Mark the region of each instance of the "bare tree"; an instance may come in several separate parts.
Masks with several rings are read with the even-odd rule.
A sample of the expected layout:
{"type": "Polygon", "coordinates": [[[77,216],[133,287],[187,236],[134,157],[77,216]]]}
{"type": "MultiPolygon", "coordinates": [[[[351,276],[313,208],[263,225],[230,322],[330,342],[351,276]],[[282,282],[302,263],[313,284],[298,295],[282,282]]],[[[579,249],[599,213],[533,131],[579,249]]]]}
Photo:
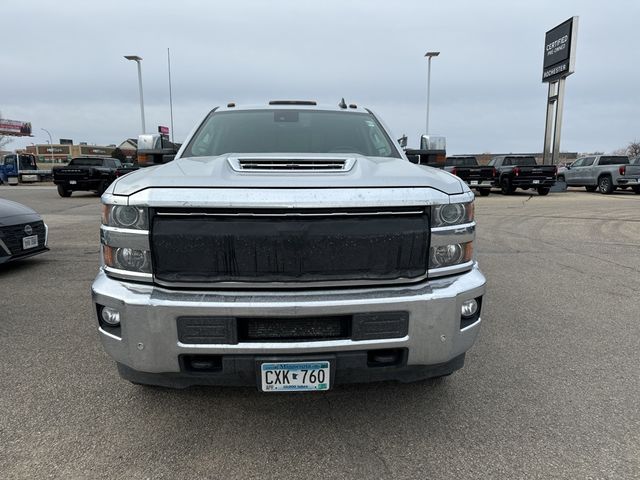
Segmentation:
{"type": "Polygon", "coordinates": [[[627,155],[627,148],[625,147],[621,148],[614,150],[612,152],[613,155],[618,155],[623,156],[627,155]]]}
{"type": "Polygon", "coordinates": [[[626,152],[629,156],[630,157],[635,157],[640,156],[640,141],[636,140],[630,142],[627,147],[626,152]]]}

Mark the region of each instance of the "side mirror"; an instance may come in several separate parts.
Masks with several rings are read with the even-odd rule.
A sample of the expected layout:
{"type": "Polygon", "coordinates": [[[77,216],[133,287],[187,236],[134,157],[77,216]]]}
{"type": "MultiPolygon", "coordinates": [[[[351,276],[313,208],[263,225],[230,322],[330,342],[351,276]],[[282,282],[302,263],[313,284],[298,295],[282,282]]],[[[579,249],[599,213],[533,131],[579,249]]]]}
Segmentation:
{"type": "Polygon", "coordinates": [[[422,135],[420,145],[420,150],[437,150],[446,151],[446,138],[442,136],[428,135],[422,135]]]}
{"type": "Polygon", "coordinates": [[[162,157],[162,164],[167,163],[174,160],[175,158],[175,154],[164,154],[162,157]]]}
{"type": "Polygon", "coordinates": [[[572,169],[571,168],[571,165],[567,165],[566,168],[568,170],[572,169]]]}
{"type": "Polygon", "coordinates": [[[420,163],[420,156],[417,154],[411,154],[406,156],[411,163],[418,164],[420,163]]]}
{"type": "Polygon", "coordinates": [[[401,148],[406,148],[408,143],[408,138],[407,136],[403,134],[403,136],[397,140],[401,148]]]}
{"type": "Polygon", "coordinates": [[[138,136],[138,142],[137,146],[138,150],[154,150],[162,148],[162,136],[159,134],[143,134],[138,136]]]}

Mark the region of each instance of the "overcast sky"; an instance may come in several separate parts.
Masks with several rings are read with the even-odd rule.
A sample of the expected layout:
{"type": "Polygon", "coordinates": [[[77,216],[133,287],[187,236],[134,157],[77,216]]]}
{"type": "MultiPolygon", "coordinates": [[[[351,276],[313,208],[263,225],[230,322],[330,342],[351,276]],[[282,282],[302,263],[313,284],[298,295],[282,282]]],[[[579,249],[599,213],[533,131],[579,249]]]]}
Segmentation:
{"type": "Polygon", "coordinates": [[[75,1],[56,2],[24,0],[2,4],[0,67],[0,110],[5,118],[32,122],[34,138],[16,140],[7,147],[13,149],[49,139],[41,128],[49,129],[55,142],[62,137],[97,144],[117,143],[141,133],[136,66],[122,57],[131,53],[142,57],[147,130],[155,132],[157,125],[169,125],[167,46],[171,49],[175,139],[179,142],[212,107],[232,101],[239,103],[263,103],[271,99],[312,99],[334,105],[342,98],[377,111],[396,135],[407,134],[412,147],[425,130],[427,49],[443,52],[432,62],[431,133],[446,135],[449,153],[541,151],[543,142],[547,87],[541,80],[544,32],[574,15],[579,16],[576,72],[567,81],[562,139],[562,151],[612,151],[640,137],[640,1],[575,1],[539,0],[534,2],[494,1],[313,1],[296,0],[244,1],[75,1]]]}

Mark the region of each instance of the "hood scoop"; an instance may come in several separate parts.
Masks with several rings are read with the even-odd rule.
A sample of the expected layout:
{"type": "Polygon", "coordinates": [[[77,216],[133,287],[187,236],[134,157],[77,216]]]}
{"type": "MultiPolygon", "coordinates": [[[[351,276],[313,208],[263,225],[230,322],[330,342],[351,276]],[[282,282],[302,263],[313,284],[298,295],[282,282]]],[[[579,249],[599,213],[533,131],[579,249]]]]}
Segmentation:
{"type": "Polygon", "coordinates": [[[328,157],[308,157],[304,158],[288,157],[229,157],[228,162],[232,169],[237,172],[249,173],[253,172],[260,173],[266,172],[281,173],[316,172],[329,172],[342,173],[350,171],[354,166],[356,159],[352,158],[328,157]]]}

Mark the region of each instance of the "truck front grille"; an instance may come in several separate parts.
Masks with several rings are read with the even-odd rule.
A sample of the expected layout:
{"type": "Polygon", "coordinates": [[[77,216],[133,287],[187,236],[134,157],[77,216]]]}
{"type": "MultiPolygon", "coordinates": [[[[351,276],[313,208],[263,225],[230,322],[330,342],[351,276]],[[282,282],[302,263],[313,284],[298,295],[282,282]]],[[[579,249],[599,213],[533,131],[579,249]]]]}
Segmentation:
{"type": "Polygon", "coordinates": [[[369,209],[346,211],[327,211],[310,209],[285,211],[197,211],[164,210],[154,212],[151,231],[151,247],[156,281],[168,285],[231,282],[268,285],[283,283],[306,284],[316,282],[377,282],[420,279],[426,275],[430,232],[428,215],[424,209],[398,209],[386,210],[369,209]]]}

